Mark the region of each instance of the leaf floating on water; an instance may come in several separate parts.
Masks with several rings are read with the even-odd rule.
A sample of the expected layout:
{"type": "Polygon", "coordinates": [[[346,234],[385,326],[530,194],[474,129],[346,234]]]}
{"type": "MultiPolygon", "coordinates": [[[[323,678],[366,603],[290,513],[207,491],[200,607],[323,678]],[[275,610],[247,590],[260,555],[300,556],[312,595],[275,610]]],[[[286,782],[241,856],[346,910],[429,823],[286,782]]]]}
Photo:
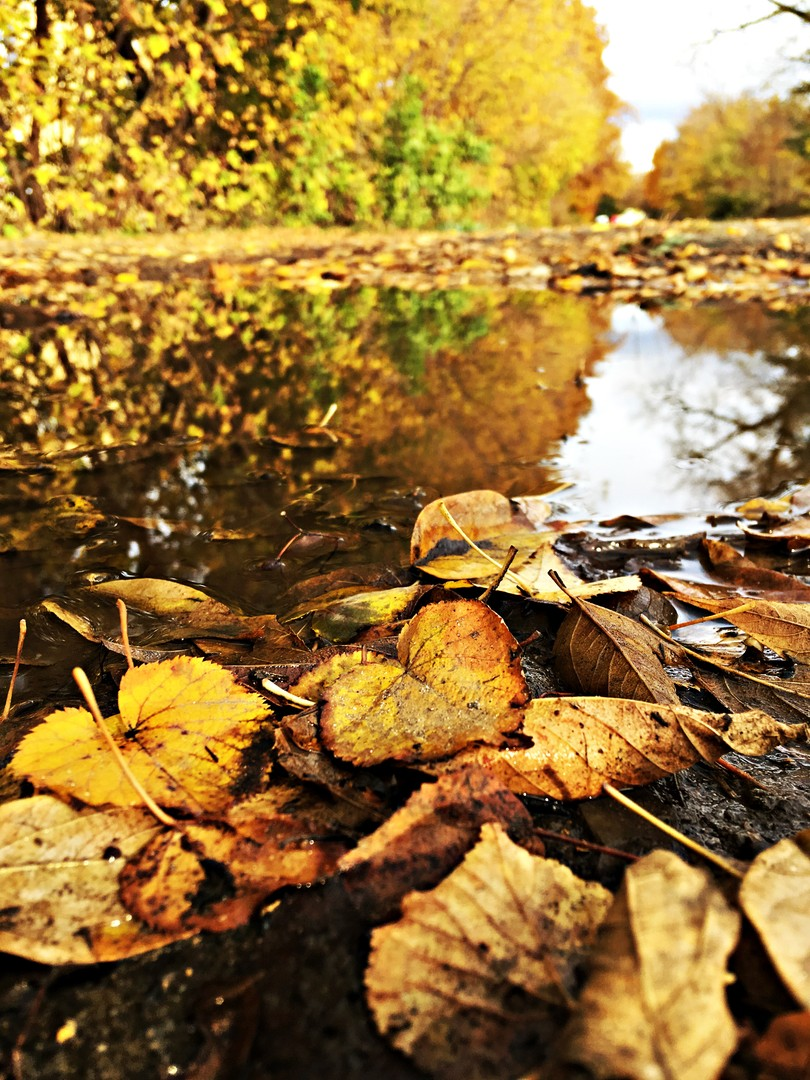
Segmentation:
{"type": "Polygon", "coordinates": [[[737,1042],[736,1026],[726,1003],[727,960],[738,939],[740,919],[705,870],[688,866],[672,853],[657,850],[627,869],[623,883],[599,933],[590,964],[591,969],[574,1016],[564,1034],[558,1061],[566,1068],[580,1067],[597,1080],[609,1080],[620,1075],[630,1080],[712,1080],[720,1075],[737,1042]]]}
{"type": "Polygon", "coordinates": [[[456,870],[431,892],[413,892],[404,898],[402,920],[373,931],[366,981],[368,1003],[379,1030],[433,1077],[516,1077],[540,1060],[564,1018],[575,986],[575,974],[611,901],[611,896],[601,885],[582,881],[557,861],[532,855],[512,842],[498,824],[484,824],[480,840],[456,870]]]}
{"type": "Polygon", "coordinates": [[[553,652],[556,671],[566,686],[575,692],[672,704],[679,704],[677,692],[659,657],[660,643],[654,634],[629,617],[585,601],[575,600],[556,637],[553,652]]]}
{"type": "Polygon", "coordinates": [[[151,932],[122,905],[118,895],[118,876],[126,861],[160,831],[150,813],[134,808],[103,812],[73,809],[54,797],[44,795],[4,804],[0,809],[0,950],[45,964],[83,964],[120,959],[162,947],[184,934],[151,932]]]}
{"type": "Polygon", "coordinates": [[[321,733],[324,745],[341,759],[360,765],[370,765],[389,760],[420,762],[448,756],[473,741],[496,741],[519,726],[528,691],[521,669],[516,642],[498,615],[479,600],[459,600],[431,604],[418,613],[401,633],[398,645],[399,660],[357,665],[326,689],[321,716],[321,733]]]}
{"type": "Polygon", "coordinates": [[[777,971],[797,1001],[806,1009],[810,1009],[810,828],[789,839],[783,840],[759,854],[746,874],[740,890],[740,904],[757,931],[777,971]]]}
{"type": "MultiPolygon", "coordinates": [[[[125,672],[119,687],[119,713],[106,721],[133,774],[160,805],[193,813],[215,812],[232,803],[230,787],[239,775],[243,752],[256,737],[269,710],[263,698],[240,687],[226,670],[198,658],[178,657],[173,660],[144,665],[125,672]]],[[[23,740],[10,766],[13,773],[59,794],[92,805],[139,806],[140,799],[116,763],[89,712],[79,707],[54,712],[23,740]]]]}
{"type": "Polygon", "coordinates": [[[638,786],[687,768],[701,760],[715,761],[731,748],[746,754],[763,755],[781,743],[804,737],[804,728],[784,725],[759,711],[729,715],[714,714],[680,705],[666,706],[642,701],[592,697],[534,699],[527,705],[521,736],[532,744],[512,749],[481,746],[461,751],[452,761],[434,766],[435,771],[452,771],[472,764],[489,769],[514,792],[561,799],[579,799],[599,796],[605,782],[638,786]]]}

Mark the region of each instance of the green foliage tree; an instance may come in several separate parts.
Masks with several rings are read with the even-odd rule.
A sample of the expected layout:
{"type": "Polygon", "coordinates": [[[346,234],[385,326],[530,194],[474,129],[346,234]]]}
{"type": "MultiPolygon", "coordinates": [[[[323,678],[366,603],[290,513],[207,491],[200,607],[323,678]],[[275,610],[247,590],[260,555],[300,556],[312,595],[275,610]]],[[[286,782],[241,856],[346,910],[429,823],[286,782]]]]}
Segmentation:
{"type": "Polygon", "coordinates": [[[518,216],[528,222],[550,221],[553,205],[589,214],[617,155],[616,99],[607,91],[601,39],[592,11],[579,0],[430,0],[202,0],[22,0],[0,8],[0,178],[8,187],[0,208],[5,220],[64,229],[118,227],[139,230],[193,225],[293,221],[323,224],[386,221],[399,225],[442,224],[472,210],[480,191],[491,195],[492,217],[518,216]]]}
{"type": "Polygon", "coordinates": [[[797,102],[772,98],[764,101],[749,94],[734,99],[714,98],[693,109],[680,126],[676,139],[662,144],[656,152],[653,169],[647,178],[645,196],[650,207],[660,212],[686,216],[721,218],[748,216],[771,216],[799,212],[810,206],[810,168],[790,147],[798,115],[797,102]]]}

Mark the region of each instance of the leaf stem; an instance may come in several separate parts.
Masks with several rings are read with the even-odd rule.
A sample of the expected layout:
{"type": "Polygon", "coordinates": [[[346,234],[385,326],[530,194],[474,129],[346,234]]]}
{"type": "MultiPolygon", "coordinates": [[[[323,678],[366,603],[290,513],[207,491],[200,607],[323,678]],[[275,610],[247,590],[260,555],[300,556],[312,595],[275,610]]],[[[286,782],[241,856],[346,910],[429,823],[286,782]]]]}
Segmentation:
{"type": "Polygon", "coordinates": [[[123,599],[119,598],[116,603],[118,609],[123,649],[129,670],[134,667],[128,632],[128,618],[127,609],[123,599]]]}
{"type": "MultiPolygon", "coordinates": [[[[439,503],[439,509],[448,522],[469,546],[480,556],[495,567],[499,572],[503,565],[477,545],[456,520],[442,499],[439,503]]],[[[534,588],[516,573],[507,568],[506,576],[514,582],[519,588],[530,596],[535,593],[534,588]]]]}
{"type": "Polygon", "coordinates": [[[21,654],[27,630],[27,625],[25,619],[20,619],[18,641],[14,664],[7,693],[3,711],[0,717],[0,721],[7,719],[9,715],[13,693],[18,673],[21,660],[21,654]]]}
{"type": "Polygon", "coordinates": [[[161,823],[172,828],[179,828],[179,822],[167,814],[158,805],[135,776],[122,754],[102,716],[98,704],[86,673],[79,667],[73,669],[73,677],[79,688],[93,718],[123,774],[144,804],[161,823]]]}
{"type": "Polygon", "coordinates": [[[609,783],[605,783],[602,790],[617,802],[683,845],[710,861],[731,875],[739,879],[744,877],[744,873],[731,863],[660,819],[630,799],[609,783]]]}

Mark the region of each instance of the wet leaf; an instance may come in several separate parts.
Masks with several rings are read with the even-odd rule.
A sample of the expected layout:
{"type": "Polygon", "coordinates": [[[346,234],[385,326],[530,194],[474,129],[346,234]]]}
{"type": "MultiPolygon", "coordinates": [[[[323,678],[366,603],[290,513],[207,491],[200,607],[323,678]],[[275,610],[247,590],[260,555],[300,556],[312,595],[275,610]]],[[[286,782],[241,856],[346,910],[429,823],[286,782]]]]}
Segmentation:
{"type": "Polygon", "coordinates": [[[577,692],[673,704],[678,704],[677,692],[659,657],[661,645],[653,633],[629,617],[581,600],[575,600],[556,637],[554,647],[555,669],[566,686],[577,692]]]}
{"type": "Polygon", "coordinates": [[[805,1080],[810,1074],[810,1010],[778,1016],[771,1023],[767,1031],[758,1041],[755,1047],[755,1054],[761,1069],[758,1080],[805,1080]]]}
{"type": "Polygon", "coordinates": [[[489,773],[474,768],[440,778],[437,782],[424,784],[389,819],[342,858],[340,863],[341,879],[358,907],[375,923],[396,917],[402,897],[413,889],[425,890],[434,886],[456,866],[464,854],[478,841],[481,825],[485,822],[497,822],[515,837],[529,839],[532,831],[532,819],[525,807],[511,792],[489,773]]]}
{"type": "Polygon", "coordinates": [[[327,812],[323,801],[289,785],[279,785],[228,810],[218,822],[184,823],[180,829],[162,831],[128,862],[120,874],[120,895],[127,908],[153,928],[174,932],[206,930],[221,931],[243,925],[268,895],[287,885],[307,884],[332,874],[348,844],[339,834],[356,819],[330,804],[327,812]]]}
{"type": "Polygon", "coordinates": [[[810,600],[810,586],[794,576],[766,568],[741,555],[729,544],[706,537],[701,541],[701,560],[714,576],[742,591],[745,597],[767,594],[770,599],[787,600],[810,600]]]}
{"type": "Polygon", "coordinates": [[[503,733],[519,727],[528,693],[517,654],[517,644],[499,616],[486,605],[473,599],[431,604],[418,613],[402,631],[398,645],[398,661],[384,660],[375,664],[358,664],[324,691],[325,701],[321,713],[321,735],[325,746],[340,758],[362,766],[389,760],[416,762],[445,757],[473,741],[499,741],[503,733]]]}
{"type": "Polygon", "coordinates": [[[273,615],[244,616],[200,590],[171,580],[147,578],[115,580],[74,590],[69,596],[47,598],[39,606],[54,615],[88,640],[102,642],[113,651],[122,652],[119,614],[116,603],[120,598],[127,605],[129,637],[135,654],[167,643],[181,641],[199,641],[205,652],[213,656],[221,655],[224,646],[217,646],[213,639],[245,642],[250,656],[233,662],[280,663],[304,659],[309,652],[300,639],[282,626],[273,615]]]}
{"type": "Polygon", "coordinates": [[[52,796],[43,795],[0,805],[0,950],[46,964],[82,964],[119,959],[158,948],[183,935],[152,932],[135,920],[118,899],[118,876],[124,864],[160,830],[150,813],[132,808],[104,812],[74,809],[52,796]]]}
{"type": "Polygon", "coordinates": [[[810,829],[792,838],[783,840],[759,854],[746,874],[740,890],[740,903],[746,915],[755,927],[777,971],[797,1001],[806,1009],[810,1008],[810,829]]]}
{"type": "Polygon", "coordinates": [[[556,861],[534,856],[513,843],[498,824],[484,824],[480,840],[456,870],[433,890],[405,896],[401,921],[373,930],[371,955],[366,975],[367,1001],[379,1030],[432,1076],[482,1080],[517,1076],[540,1059],[559,1028],[575,985],[575,973],[610,903],[610,894],[599,885],[582,881],[556,861]]]}
{"type": "Polygon", "coordinates": [[[417,584],[398,588],[367,591],[307,605],[303,609],[294,609],[285,616],[285,622],[293,622],[306,616],[308,624],[317,637],[329,643],[349,643],[357,639],[358,635],[371,627],[382,626],[411,617],[418,600],[429,590],[429,586],[417,584]]]}
{"type": "Polygon", "coordinates": [[[553,571],[570,580],[574,595],[589,596],[633,590],[641,584],[634,575],[591,582],[580,582],[553,549],[554,543],[568,526],[566,522],[554,522],[545,532],[536,529],[549,513],[548,505],[536,498],[510,500],[495,492],[484,490],[467,492],[428,504],[416,519],[411,542],[411,562],[421,570],[442,580],[469,581],[485,587],[494,581],[507,558],[511,547],[518,549],[509,571],[497,588],[501,591],[529,595],[540,601],[565,604],[569,602],[568,594],[550,584],[549,572],[553,571]],[[465,533],[486,555],[481,554],[469,545],[440,510],[442,502],[465,533]]]}
{"type": "Polygon", "coordinates": [[[810,670],[800,666],[788,677],[784,678],[764,675],[748,678],[729,669],[719,667],[713,668],[699,664],[694,671],[696,682],[711,693],[724,708],[736,712],[757,709],[763,710],[784,723],[805,724],[810,716],[810,670]]]}
{"type": "Polygon", "coordinates": [[[637,786],[689,767],[700,760],[716,760],[731,749],[750,755],[763,755],[781,743],[803,737],[805,729],[781,724],[764,713],[714,714],[680,705],[670,706],[617,698],[575,697],[532,700],[526,709],[521,738],[532,743],[515,748],[475,747],[458,753],[452,761],[433,768],[448,772],[474,763],[491,771],[513,792],[562,799],[581,799],[599,795],[605,782],[637,786]]]}
{"type": "Polygon", "coordinates": [[[570,1069],[580,1067],[597,1080],[621,1076],[630,1080],[712,1080],[720,1075],[737,1042],[737,1030],[725,1000],[727,958],[737,942],[740,920],[705,870],[688,866],[670,852],[656,851],[630,867],[599,934],[590,965],[591,969],[576,1012],[564,1035],[559,1061],[570,1069]]]}
{"type": "MultiPolygon", "coordinates": [[[[243,752],[256,737],[269,710],[263,698],[238,686],[228,672],[199,658],[182,657],[134,668],[123,674],[119,690],[119,713],[106,721],[132,772],[159,804],[195,814],[217,811],[232,802],[230,787],[239,776],[243,752]]],[[[14,774],[59,794],[92,805],[136,806],[142,801],[120,769],[87,709],[71,708],[54,712],[23,740],[10,766],[14,774]]]]}

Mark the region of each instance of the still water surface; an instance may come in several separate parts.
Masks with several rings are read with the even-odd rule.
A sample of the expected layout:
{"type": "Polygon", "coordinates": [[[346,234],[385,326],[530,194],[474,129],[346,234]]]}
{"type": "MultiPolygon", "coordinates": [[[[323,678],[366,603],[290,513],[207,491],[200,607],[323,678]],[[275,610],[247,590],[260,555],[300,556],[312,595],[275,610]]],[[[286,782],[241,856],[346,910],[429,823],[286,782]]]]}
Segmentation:
{"type": "Polygon", "coordinates": [[[601,300],[533,293],[410,293],[371,289],[312,296],[257,289],[215,294],[198,282],[151,295],[120,295],[114,305],[85,301],[82,317],[39,323],[29,318],[2,330],[0,517],[2,593],[0,654],[8,656],[17,620],[28,604],[102,573],[173,577],[205,586],[227,601],[250,610],[280,611],[292,582],[342,565],[405,562],[411,525],[420,506],[440,494],[489,486],[510,494],[541,492],[564,482],[571,485],[557,497],[559,516],[597,518],[624,513],[706,512],[807,479],[810,472],[810,324],[806,311],[770,312],[757,304],[646,311],[601,300]],[[334,440],[321,431],[302,435],[334,402],[334,440]],[[296,527],[315,534],[277,558],[296,527]]]}

